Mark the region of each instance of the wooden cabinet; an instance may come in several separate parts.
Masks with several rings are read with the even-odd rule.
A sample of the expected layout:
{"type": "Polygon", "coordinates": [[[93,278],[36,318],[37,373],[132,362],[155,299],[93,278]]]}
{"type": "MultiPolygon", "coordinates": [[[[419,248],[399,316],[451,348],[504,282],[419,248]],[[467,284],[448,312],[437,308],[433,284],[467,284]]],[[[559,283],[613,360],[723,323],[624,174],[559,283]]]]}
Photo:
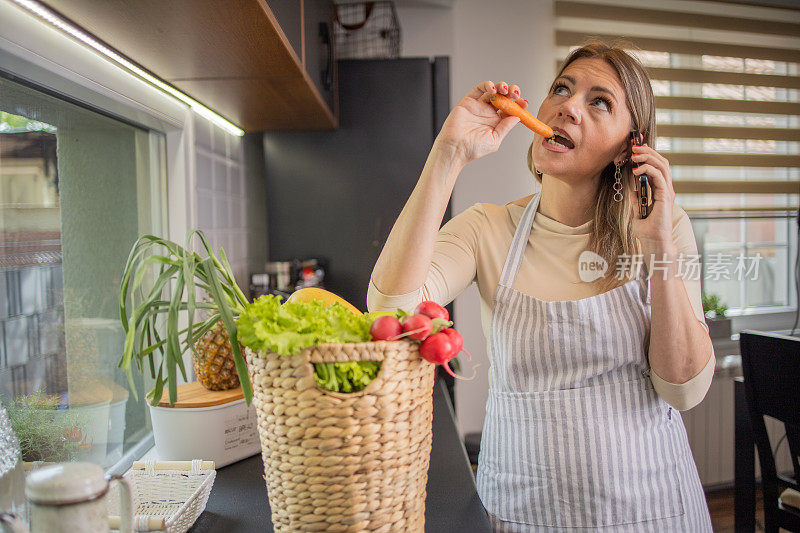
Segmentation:
{"type": "Polygon", "coordinates": [[[338,116],[335,109],[336,103],[335,91],[336,65],[332,40],[333,36],[332,22],[335,8],[332,0],[266,0],[295,52],[300,59],[305,70],[328,106],[338,116]]]}
{"type": "Polygon", "coordinates": [[[334,129],[339,126],[335,110],[335,75],[332,86],[322,82],[319,58],[326,52],[318,41],[318,30],[309,29],[314,23],[332,19],[333,4],[328,0],[131,0],[44,0],[49,6],[149,71],[178,88],[247,131],[290,129],[334,129]]]}
{"type": "Polygon", "coordinates": [[[334,33],[332,25],[335,7],[330,0],[302,0],[304,4],[304,16],[303,23],[305,39],[304,62],[306,70],[328,106],[333,110],[338,118],[337,75],[337,63],[335,59],[334,33]]]}

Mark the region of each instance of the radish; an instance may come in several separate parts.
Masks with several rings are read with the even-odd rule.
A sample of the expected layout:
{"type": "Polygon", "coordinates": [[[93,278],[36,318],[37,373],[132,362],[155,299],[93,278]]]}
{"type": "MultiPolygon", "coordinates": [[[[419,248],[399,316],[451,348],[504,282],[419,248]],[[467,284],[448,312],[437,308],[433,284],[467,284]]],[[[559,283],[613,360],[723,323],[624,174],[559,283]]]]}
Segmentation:
{"type": "Polygon", "coordinates": [[[454,357],[454,347],[449,335],[440,331],[430,336],[423,341],[420,346],[420,355],[426,360],[435,364],[441,364],[445,370],[454,378],[459,379],[470,379],[474,378],[475,374],[470,378],[466,378],[456,375],[450,367],[448,363],[454,357]]]}
{"type": "Polygon", "coordinates": [[[391,340],[402,332],[402,327],[399,320],[394,316],[386,315],[388,316],[382,316],[373,321],[370,328],[370,332],[373,341],[386,340],[391,340]]]}
{"type": "Polygon", "coordinates": [[[402,326],[403,334],[402,336],[408,336],[410,339],[422,341],[429,335],[433,327],[432,321],[428,316],[421,314],[414,314],[403,318],[401,322],[402,326]]]}
{"type": "Polygon", "coordinates": [[[440,318],[449,322],[449,311],[435,302],[431,301],[424,301],[415,308],[415,314],[420,314],[425,315],[432,319],[440,318]]]}
{"type": "Polygon", "coordinates": [[[425,339],[420,346],[420,355],[426,360],[432,363],[445,365],[451,359],[451,355],[453,351],[453,345],[448,335],[440,332],[432,335],[425,339]]]}
{"type": "Polygon", "coordinates": [[[451,357],[454,357],[463,350],[467,354],[469,360],[471,360],[471,355],[467,351],[463,349],[463,338],[459,332],[452,328],[446,328],[441,331],[441,333],[447,334],[453,346],[453,352],[451,357]]]}

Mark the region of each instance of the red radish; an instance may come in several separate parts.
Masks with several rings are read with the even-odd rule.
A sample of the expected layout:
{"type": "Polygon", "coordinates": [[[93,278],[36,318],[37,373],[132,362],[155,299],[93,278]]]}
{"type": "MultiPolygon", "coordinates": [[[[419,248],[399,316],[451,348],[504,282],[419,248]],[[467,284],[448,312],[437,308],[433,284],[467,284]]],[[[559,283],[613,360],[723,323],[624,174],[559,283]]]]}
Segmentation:
{"type": "Polygon", "coordinates": [[[459,332],[452,328],[446,328],[440,332],[448,335],[453,346],[453,352],[451,357],[454,357],[463,350],[467,355],[469,360],[471,360],[471,355],[463,349],[463,338],[459,332]]]}
{"type": "Polygon", "coordinates": [[[449,311],[435,302],[431,301],[424,301],[418,305],[415,310],[415,314],[420,314],[425,315],[432,319],[436,318],[440,318],[445,320],[449,320],[449,311]]]}
{"type": "Polygon", "coordinates": [[[408,338],[421,341],[425,339],[431,332],[433,325],[431,320],[428,316],[420,314],[414,314],[403,318],[401,322],[404,336],[407,334],[408,338]]]}
{"type": "MultiPolygon", "coordinates": [[[[430,336],[423,341],[420,346],[420,355],[426,360],[435,364],[441,364],[446,371],[453,377],[459,379],[469,379],[456,375],[449,366],[449,361],[454,357],[453,345],[448,334],[440,332],[430,336]]],[[[471,379],[475,377],[474,373],[471,379]]]]}
{"type": "Polygon", "coordinates": [[[453,345],[448,335],[440,332],[432,335],[425,339],[420,346],[420,355],[426,360],[432,363],[445,365],[451,359],[453,350],[453,345]]]}
{"type": "Polygon", "coordinates": [[[370,333],[374,341],[385,340],[391,340],[402,332],[402,327],[399,320],[395,316],[385,315],[387,316],[382,316],[373,321],[370,328],[370,333]]]}

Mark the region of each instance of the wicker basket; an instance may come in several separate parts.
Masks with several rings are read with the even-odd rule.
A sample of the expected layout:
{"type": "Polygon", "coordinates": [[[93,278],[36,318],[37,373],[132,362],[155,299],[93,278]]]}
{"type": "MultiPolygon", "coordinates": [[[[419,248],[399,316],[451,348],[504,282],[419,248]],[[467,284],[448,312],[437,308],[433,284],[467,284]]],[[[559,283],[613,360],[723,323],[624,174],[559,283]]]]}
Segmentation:
{"type": "MultiPolygon", "coordinates": [[[[124,476],[131,484],[134,502],[134,530],[138,532],[155,531],[163,531],[169,533],[185,533],[195,522],[206,506],[216,475],[213,462],[197,460],[187,461],[163,461],[146,460],[134,462],[133,466],[124,476]]],[[[112,530],[119,529],[119,497],[114,491],[119,489],[113,484],[108,499],[109,525],[112,530]]]]}
{"type": "Polygon", "coordinates": [[[347,3],[336,2],[333,25],[337,59],[384,59],[399,58],[401,49],[401,29],[393,1],[378,1],[356,2],[347,3]]]}
{"type": "Polygon", "coordinates": [[[380,532],[423,531],[426,490],[432,435],[432,394],[436,366],[420,358],[418,345],[408,341],[380,341],[359,343],[323,344],[309,348],[294,356],[285,356],[272,352],[256,354],[247,348],[246,357],[253,389],[273,525],[277,532],[301,531],[380,532]],[[338,393],[319,389],[315,383],[313,363],[359,361],[382,361],[380,373],[365,389],[352,393],[338,393]]]}

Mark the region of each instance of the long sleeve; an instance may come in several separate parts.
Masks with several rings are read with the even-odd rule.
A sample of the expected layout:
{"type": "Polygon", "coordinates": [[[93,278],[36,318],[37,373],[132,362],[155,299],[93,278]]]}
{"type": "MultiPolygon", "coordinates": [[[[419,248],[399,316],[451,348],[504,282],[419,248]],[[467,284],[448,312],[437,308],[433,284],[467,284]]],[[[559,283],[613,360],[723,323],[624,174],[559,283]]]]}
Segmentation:
{"type": "Polygon", "coordinates": [[[444,306],[451,302],[476,279],[477,265],[477,249],[480,235],[486,221],[485,212],[476,204],[450,219],[438,232],[429,269],[423,285],[413,291],[397,295],[387,294],[379,289],[371,276],[367,296],[367,307],[370,312],[382,310],[394,311],[398,307],[410,313],[422,301],[430,300],[444,306]]]}
{"type": "Polygon", "coordinates": [[[663,379],[659,376],[651,368],[650,377],[656,391],[664,400],[672,406],[680,411],[686,411],[696,406],[702,401],[710,387],[711,382],[713,378],[716,361],[715,356],[713,352],[705,367],[695,376],[685,383],[679,384],[674,384],[663,379]]]}
{"type": "MultiPolygon", "coordinates": [[[[683,411],[690,409],[702,401],[710,387],[716,363],[715,355],[712,347],[712,352],[705,366],[700,372],[685,383],[677,384],[669,382],[660,377],[651,369],[650,376],[656,391],[664,400],[678,410],[683,411]]],[[[689,217],[682,208],[674,204],[673,239],[678,250],[687,259],[697,254],[697,245],[689,217]]],[[[683,279],[686,290],[696,318],[708,332],[708,327],[705,321],[702,306],[700,272],[686,274],[683,279]]]]}

